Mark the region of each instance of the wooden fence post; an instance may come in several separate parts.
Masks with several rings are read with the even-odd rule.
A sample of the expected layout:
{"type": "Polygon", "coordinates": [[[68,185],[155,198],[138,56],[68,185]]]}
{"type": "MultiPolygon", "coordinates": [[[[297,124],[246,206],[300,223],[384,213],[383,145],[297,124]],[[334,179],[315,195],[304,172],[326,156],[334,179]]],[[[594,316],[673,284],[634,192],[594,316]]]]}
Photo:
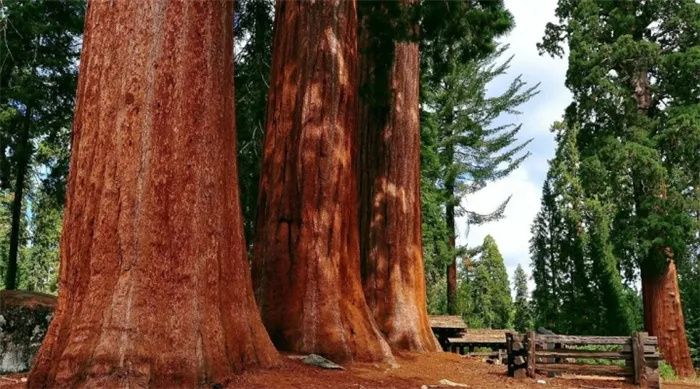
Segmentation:
{"type": "Polygon", "coordinates": [[[507,353],[508,375],[517,379],[521,379],[527,377],[527,357],[526,336],[514,333],[507,333],[507,353]]]}
{"type": "Polygon", "coordinates": [[[514,360],[513,347],[513,332],[506,332],[506,342],[507,358],[506,365],[507,363],[508,375],[509,377],[513,377],[515,368],[513,358],[514,360]]]}
{"type": "Polygon", "coordinates": [[[536,374],[536,336],[534,331],[530,331],[527,333],[528,341],[528,360],[527,369],[528,377],[535,378],[536,374]]]}
{"type": "Polygon", "coordinates": [[[635,332],[632,337],[632,349],[634,364],[634,383],[644,388],[648,387],[646,372],[645,346],[645,341],[648,335],[646,332],[635,332]]]}

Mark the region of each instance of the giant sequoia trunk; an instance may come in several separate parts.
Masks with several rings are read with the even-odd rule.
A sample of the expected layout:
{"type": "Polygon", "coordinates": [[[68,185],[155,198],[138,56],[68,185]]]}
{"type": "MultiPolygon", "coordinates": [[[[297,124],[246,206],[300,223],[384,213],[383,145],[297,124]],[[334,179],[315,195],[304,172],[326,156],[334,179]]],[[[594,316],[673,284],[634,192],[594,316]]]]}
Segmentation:
{"type": "Polygon", "coordinates": [[[659,346],[665,361],[671,365],[678,376],[685,377],[692,377],[695,373],[691,359],[685,328],[684,317],[682,309],[675,263],[673,259],[669,259],[665,270],[661,273],[646,271],[642,271],[642,285],[645,329],[653,336],[658,336],[659,346]]]}
{"type": "Polygon", "coordinates": [[[377,64],[381,59],[370,47],[371,33],[366,25],[361,34],[360,84],[367,87],[360,90],[385,89],[389,101],[374,104],[370,95],[362,99],[359,121],[360,135],[359,181],[360,187],[360,239],[363,285],[367,302],[377,324],[393,349],[413,351],[438,351],[439,346],[428,323],[422,243],[420,185],[419,67],[418,43],[413,42],[397,42],[395,46],[393,64],[377,64]],[[390,65],[390,69],[377,68],[390,65]]]}
{"type": "Polygon", "coordinates": [[[273,341],[279,348],[290,351],[321,354],[337,360],[377,361],[391,358],[390,350],[373,320],[366,303],[361,285],[357,211],[357,184],[353,168],[357,128],[357,14],[355,1],[338,0],[294,1],[278,0],[277,5],[271,87],[269,95],[253,264],[254,283],[264,322],[273,341]]]}
{"type": "Polygon", "coordinates": [[[690,358],[690,354],[685,331],[684,320],[681,304],[675,262],[670,258],[665,270],[661,273],[642,272],[643,281],[642,285],[643,289],[644,317],[645,327],[652,336],[657,336],[659,340],[659,347],[664,355],[664,359],[671,365],[679,376],[690,376],[695,373],[690,358]]]}
{"type": "Polygon", "coordinates": [[[233,104],[233,10],[231,1],[196,1],[144,0],[140,1],[89,1],[87,14],[74,125],[72,155],[61,246],[61,270],[57,311],[29,376],[28,388],[122,387],[189,388],[219,383],[248,366],[275,365],[278,356],[264,329],[254,299],[245,250],[237,186],[236,147],[233,104]]]}

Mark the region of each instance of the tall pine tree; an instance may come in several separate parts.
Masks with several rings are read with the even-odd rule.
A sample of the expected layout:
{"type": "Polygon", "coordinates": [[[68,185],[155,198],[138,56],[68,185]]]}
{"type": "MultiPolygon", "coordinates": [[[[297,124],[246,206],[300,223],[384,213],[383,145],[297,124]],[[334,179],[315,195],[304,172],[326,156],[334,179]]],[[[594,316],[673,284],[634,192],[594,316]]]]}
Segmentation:
{"type": "MultiPolygon", "coordinates": [[[[517,139],[522,125],[513,123],[494,125],[494,121],[501,115],[518,113],[517,108],[537,94],[537,86],[528,86],[520,77],[516,77],[501,95],[487,96],[487,87],[490,82],[505,74],[509,68],[512,57],[500,64],[496,61],[508,49],[505,45],[484,58],[463,63],[454,58],[443,66],[424,69],[422,112],[423,122],[423,141],[434,148],[429,151],[423,149],[432,160],[423,157],[425,176],[431,180],[424,188],[424,198],[439,202],[438,209],[444,213],[444,229],[439,223],[438,228],[447,234],[442,238],[446,244],[442,250],[444,265],[447,269],[447,312],[454,314],[457,309],[457,257],[467,254],[456,246],[456,218],[466,216],[470,225],[477,225],[501,218],[510,197],[508,197],[491,213],[483,214],[464,208],[464,198],[484,188],[488,183],[505,177],[518,167],[530,154],[523,151],[529,142],[517,139]]],[[[430,213],[435,214],[436,208],[430,213]]]]}
{"type": "Polygon", "coordinates": [[[466,318],[469,323],[477,327],[503,329],[512,327],[512,321],[514,310],[508,276],[503,258],[494,239],[488,234],[482,244],[480,258],[474,262],[474,275],[471,281],[470,288],[472,292],[473,308],[466,318]]]}
{"type": "Polygon", "coordinates": [[[535,283],[535,287],[532,294],[536,325],[560,333],[562,329],[560,312],[562,309],[561,287],[563,284],[562,275],[563,271],[560,266],[560,236],[562,228],[561,217],[556,201],[556,197],[552,188],[553,178],[551,168],[543,185],[541,207],[531,227],[530,252],[532,272],[532,276],[535,283]]]}
{"type": "MultiPolygon", "coordinates": [[[[0,151],[0,190],[8,191],[12,199],[11,212],[11,227],[6,261],[5,288],[14,290],[17,286],[18,258],[26,237],[22,224],[26,213],[25,201],[31,182],[32,172],[37,171],[41,162],[38,158],[37,145],[43,142],[54,142],[59,140],[71,123],[77,76],[77,61],[79,53],[85,3],[77,0],[32,0],[26,1],[12,0],[3,3],[0,18],[0,47],[0,91],[0,151]]],[[[48,173],[48,178],[65,177],[66,158],[63,158],[63,173],[48,173]]],[[[56,187],[62,189],[64,182],[56,187]]]]}
{"type": "Polygon", "coordinates": [[[538,324],[554,331],[563,333],[617,335],[628,334],[632,329],[617,261],[610,246],[609,218],[610,205],[595,198],[588,198],[581,171],[587,169],[581,164],[577,143],[579,132],[578,126],[568,126],[562,122],[556,122],[551,129],[556,133],[557,149],[549,170],[543,191],[542,207],[532,226],[531,252],[533,267],[533,276],[536,286],[533,296],[538,315],[538,324]]]}
{"type": "Polygon", "coordinates": [[[236,114],[238,159],[239,173],[239,186],[243,216],[244,230],[248,246],[252,245],[254,227],[256,216],[263,142],[264,136],[266,107],[269,85],[272,50],[272,38],[274,7],[274,0],[236,0],[235,5],[235,35],[236,39],[235,62],[236,114]]]}
{"type": "Polygon", "coordinates": [[[513,326],[516,331],[523,333],[533,328],[532,313],[532,308],[530,304],[527,281],[527,276],[521,265],[519,263],[514,274],[514,288],[516,294],[514,304],[514,313],[513,326]]]}

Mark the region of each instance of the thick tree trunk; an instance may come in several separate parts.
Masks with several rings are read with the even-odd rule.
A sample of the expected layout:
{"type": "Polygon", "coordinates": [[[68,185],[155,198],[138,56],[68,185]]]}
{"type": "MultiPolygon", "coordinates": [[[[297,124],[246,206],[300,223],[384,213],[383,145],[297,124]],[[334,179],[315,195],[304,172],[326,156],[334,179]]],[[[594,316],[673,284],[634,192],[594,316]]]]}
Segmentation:
{"type": "Polygon", "coordinates": [[[17,159],[15,185],[13,189],[14,195],[12,204],[11,225],[7,270],[5,277],[5,290],[11,290],[16,289],[21,224],[23,216],[22,211],[22,206],[27,172],[29,165],[29,142],[31,123],[32,109],[27,107],[17,149],[17,159]]]}
{"type": "Polygon", "coordinates": [[[446,208],[446,219],[447,231],[449,235],[449,247],[452,257],[447,267],[447,313],[453,315],[457,313],[457,272],[456,257],[454,253],[456,249],[455,207],[452,201],[454,194],[454,182],[450,181],[446,185],[449,198],[446,208]]]}
{"type": "Polygon", "coordinates": [[[266,327],[273,341],[280,349],[297,352],[322,354],[336,360],[378,361],[392,358],[390,350],[373,320],[363,293],[360,276],[357,185],[353,167],[356,156],[357,110],[357,14],[355,1],[336,0],[312,1],[280,1],[277,5],[271,85],[269,96],[253,263],[254,284],[266,327]]]}
{"type": "Polygon", "coordinates": [[[674,260],[669,259],[666,269],[660,275],[650,271],[642,271],[642,284],[645,328],[651,336],[658,336],[659,346],[665,361],[671,365],[678,376],[683,377],[693,377],[695,373],[690,356],[690,352],[686,335],[684,317],[682,309],[676,269],[674,260]]]}
{"type": "Polygon", "coordinates": [[[28,388],[125,387],[189,388],[218,383],[250,366],[270,366],[279,359],[264,329],[254,299],[245,250],[238,194],[233,89],[233,6],[231,1],[191,1],[145,0],[141,1],[90,1],[88,6],[74,126],[72,155],[62,240],[58,308],[29,377],[28,388]]]}
{"type": "Polygon", "coordinates": [[[384,89],[390,93],[386,105],[372,103],[370,98],[362,99],[359,118],[360,138],[359,178],[360,192],[360,243],[364,293],[375,321],[393,349],[412,351],[439,351],[439,345],[430,327],[427,314],[426,293],[423,258],[420,191],[419,64],[418,44],[414,42],[396,42],[393,63],[386,75],[377,76],[377,59],[373,51],[368,49],[371,33],[366,26],[361,33],[361,47],[365,47],[360,56],[360,84],[384,89]]]}

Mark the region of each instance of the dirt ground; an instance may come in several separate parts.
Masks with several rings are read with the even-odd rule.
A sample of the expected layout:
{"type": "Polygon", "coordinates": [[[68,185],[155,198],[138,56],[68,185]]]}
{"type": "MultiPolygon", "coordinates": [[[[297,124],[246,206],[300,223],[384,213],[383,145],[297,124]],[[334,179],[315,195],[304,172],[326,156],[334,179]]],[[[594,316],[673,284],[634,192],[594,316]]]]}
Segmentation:
{"type": "MultiPolygon", "coordinates": [[[[429,388],[451,388],[446,384],[439,384],[442,379],[465,385],[472,389],[543,389],[547,388],[568,389],[631,389],[636,387],[623,382],[597,379],[575,379],[539,377],[545,384],[537,383],[536,379],[524,379],[520,380],[506,377],[506,367],[488,364],[479,359],[462,357],[456,354],[446,353],[431,353],[427,354],[405,354],[397,356],[396,361],[399,366],[392,367],[386,364],[349,364],[344,366],[345,370],[326,370],[306,365],[297,360],[293,360],[283,356],[283,363],[278,369],[249,371],[229,382],[224,384],[224,388],[261,389],[369,389],[375,388],[419,389],[424,385],[429,388]]],[[[0,389],[16,389],[23,388],[22,380],[23,375],[0,376],[0,389]]],[[[666,389],[700,389],[698,384],[675,384],[664,383],[662,387],[666,389]]]]}
{"type": "MultiPolygon", "coordinates": [[[[245,374],[229,384],[228,388],[243,388],[247,389],[260,388],[279,389],[294,388],[323,389],[327,388],[350,389],[390,388],[403,389],[418,389],[422,386],[441,388],[450,388],[445,384],[440,384],[440,380],[448,380],[455,383],[464,384],[473,389],[483,389],[556,388],[597,389],[610,388],[629,389],[637,387],[620,381],[592,379],[575,379],[539,377],[538,379],[524,379],[520,380],[507,377],[506,367],[488,364],[477,358],[467,358],[451,353],[431,353],[427,354],[405,354],[397,356],[398,367],[393,368],[387,365],[357,364],[346,365],[344,371],[333,371],[307,366],[298,361],[286,359],[282,367],[276,370],[245,374]],[[546,384],[539,384],[536,380],[544,380],[546,384]]],[[[662,387],[669,389],[680,389],[693,388],[666,384],[662,387]]]]}

